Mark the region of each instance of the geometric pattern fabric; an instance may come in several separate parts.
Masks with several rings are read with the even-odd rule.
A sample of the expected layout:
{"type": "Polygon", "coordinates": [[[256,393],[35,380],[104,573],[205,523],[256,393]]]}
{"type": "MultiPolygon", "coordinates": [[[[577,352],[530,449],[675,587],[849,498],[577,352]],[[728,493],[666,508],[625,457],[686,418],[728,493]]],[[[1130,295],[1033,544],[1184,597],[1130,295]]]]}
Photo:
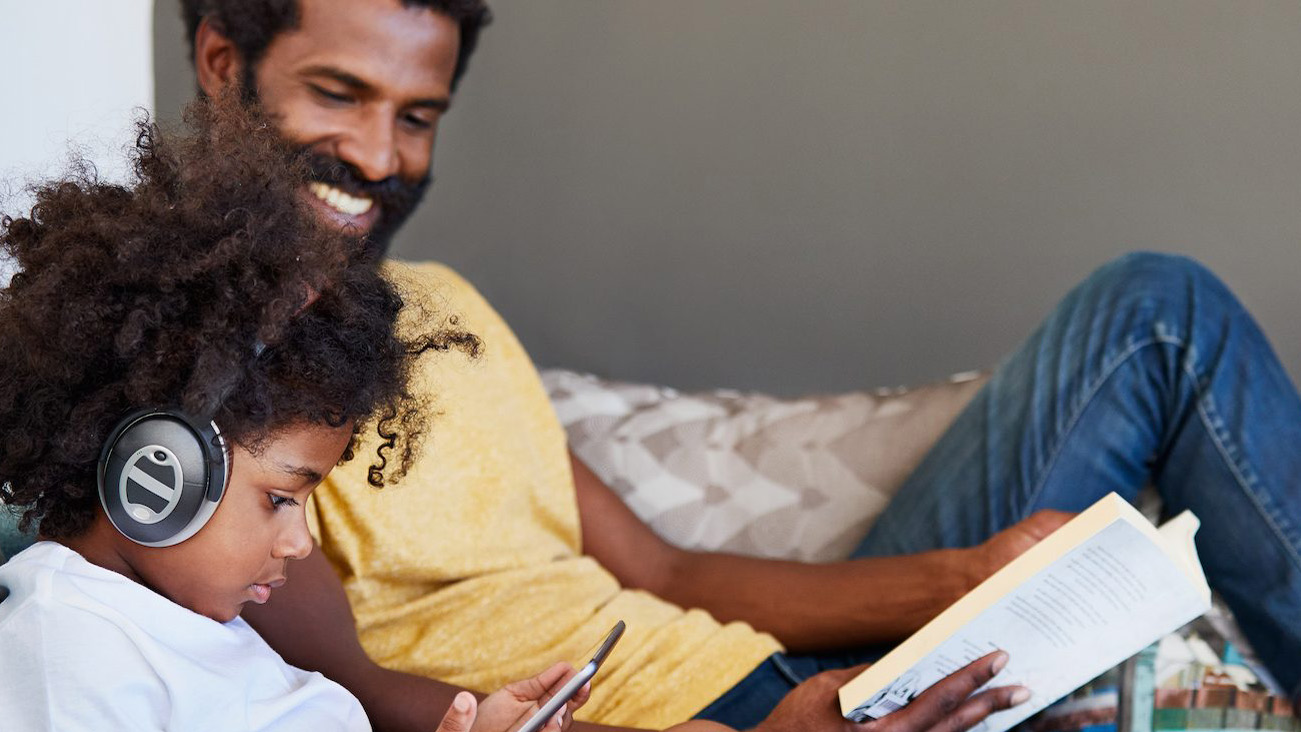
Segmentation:
{"type": "Polygon", "coordinates": [[[943,383],[907,390],[882,390],[786,399],[727,390],[683,394],[668,387],[610,381],[570,371],[550,370],[541,373],[555,410],[567,432],[571,449],[659,535],[680,547],[812,561],[842,560],[854,549],[906,477],[984,382],[983,374],[961,374],[943,383]]]}

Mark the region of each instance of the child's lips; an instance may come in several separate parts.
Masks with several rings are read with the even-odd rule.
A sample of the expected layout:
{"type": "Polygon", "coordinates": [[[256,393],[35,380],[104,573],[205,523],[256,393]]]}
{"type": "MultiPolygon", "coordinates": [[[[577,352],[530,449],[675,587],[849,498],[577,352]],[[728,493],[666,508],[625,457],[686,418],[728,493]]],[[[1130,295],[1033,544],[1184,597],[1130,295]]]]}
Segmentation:
{"type": "Polygon", "coordinates": [[[252,595],[252,601],[258,604],[265,604],[269,599],[273,589],[283,586],[287,579],[280,577],[265,583],[256,583],[249,585],[249,590],[252,595]]]}

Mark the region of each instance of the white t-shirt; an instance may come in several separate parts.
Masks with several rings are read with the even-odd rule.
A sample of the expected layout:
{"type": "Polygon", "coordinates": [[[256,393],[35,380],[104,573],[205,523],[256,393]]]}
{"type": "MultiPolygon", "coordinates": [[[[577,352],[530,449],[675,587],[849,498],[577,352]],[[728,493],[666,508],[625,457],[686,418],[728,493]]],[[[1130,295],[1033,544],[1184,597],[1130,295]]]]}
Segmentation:
{"type": "Polygon", "coordinates": [[[369,731],[371,727],[359,702],[342,687],[320,675],[289,666],[242,618],[221,624],[178,605],[122,575],[91,564],[74,551],[54,542],[39,542],[0,565],[0,594],[9,593],[0,603],[0,728],[7,730],[240,730],[369,731]]]}

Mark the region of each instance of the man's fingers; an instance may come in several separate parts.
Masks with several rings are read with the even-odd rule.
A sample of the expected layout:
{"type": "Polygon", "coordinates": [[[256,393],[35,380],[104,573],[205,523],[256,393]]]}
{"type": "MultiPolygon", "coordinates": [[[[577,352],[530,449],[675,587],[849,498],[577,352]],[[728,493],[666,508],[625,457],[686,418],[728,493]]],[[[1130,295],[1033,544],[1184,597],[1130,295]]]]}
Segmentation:
{"type": "Polygon", "coordinates": [[[988,683],[1006,665],[1008,658],[1005,652],[995,651],[971,663],[936,683],[911,702],[906,708],[894,714],[905,716],[908,729],[927,729],[936,725],[960,708],[976,690],[988,683]]]}
{"type": "Polygon", "coordinates": [[[1031,693],[1025,687],[1009,686],[986,690],[967,699],[951,714],[947,716],[932,728],[931,732],[963,732],[978,724],[993,713],[1008,709],[1029,700],[1031,693]]]}
{"type": "Polygon", "coordinates": [[[473,695],[465,691],[461,691],[455,697],[451,705],[437,728],[437,732],[469,732],[477,715],[477,703],[473,695]]]}
{"type": "Polygon", "coordinates": [[[1040,539],[1044,538],[1073,518],[1075,514],[1052,509],[1041,509],[1033,514],[1023,522],[1026,527],[1035,538],[1040,539]]]}

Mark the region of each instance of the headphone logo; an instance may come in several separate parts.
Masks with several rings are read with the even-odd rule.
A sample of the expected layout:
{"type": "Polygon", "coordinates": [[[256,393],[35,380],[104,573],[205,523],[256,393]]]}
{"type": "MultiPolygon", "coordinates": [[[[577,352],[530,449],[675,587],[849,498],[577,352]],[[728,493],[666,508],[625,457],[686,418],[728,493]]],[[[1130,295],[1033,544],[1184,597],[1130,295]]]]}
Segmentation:
{"type": "Polygon", "coordinates": [[[119,496],[122,505],[133,519],[142,524],[155,524],[167,518],[176,508],[181,498],[184,475],[180,462],[172,451],[162,445],[147,445],[134,452],[127,461],[119,481],[119,496]]]}

